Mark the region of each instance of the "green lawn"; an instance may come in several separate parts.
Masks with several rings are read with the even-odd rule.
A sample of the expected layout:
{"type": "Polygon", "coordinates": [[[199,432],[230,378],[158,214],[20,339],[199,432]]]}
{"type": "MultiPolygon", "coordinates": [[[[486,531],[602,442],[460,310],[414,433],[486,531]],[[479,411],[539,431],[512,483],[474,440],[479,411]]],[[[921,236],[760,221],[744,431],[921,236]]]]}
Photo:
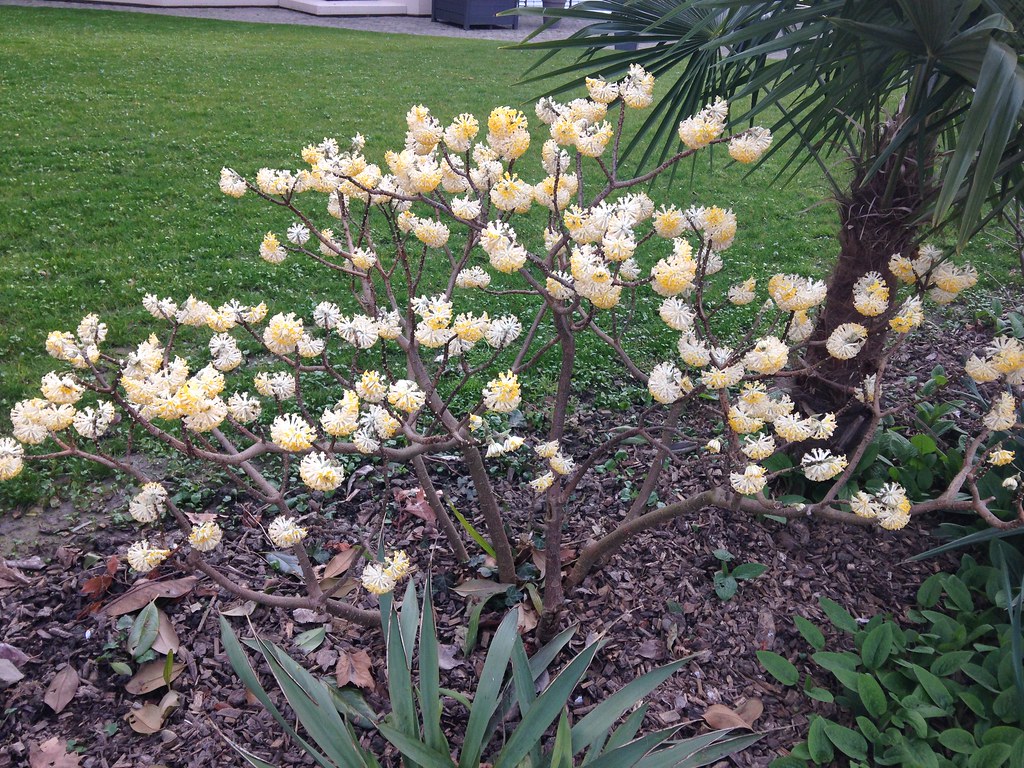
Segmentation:
{"type": "MultiPolygon", "coordinates": [[[[384,150],[401,146],[408,106],[426,103],[443,122],[466,110],[485,120],[490,107],[500,104],[524,105],[537,90],[513,85],[532,60],[533,53],[499,50],[497,42],[374,34],[332,29],[236,23],[115,12],[0,7],[0,253],[4,277],[0,285],[0,433],[11,405],[37,388],[40,376],[53,367],[42,346],[49,329],[73,329],[84,314],[96,310],[110,326],[109,346],[135,344],[141,337],[140,324],[151,322],[139,303],[151,291],[183,300],[191,293],[216,305],[231,298],[253,303],[265,299],[273,312],[292,309],[307,313],[322,297],[340,298],[321,268],[292,259],[275,268],[257,258],[258,241],[269,228],[281,232],[288,221],[249,196],[239,202],[225,197],[216,189],[220,167],[228,165],[251,177],[261,166],[298,168],[300,147],[331,135],[342,141],[358,131],[367,136],[367,157],[383,166],[384,150]]],[[[652,192],[658,202],[717,204],[736,209],[741,231],[730,257],[740,267],[722,280],[788,269],[823,274],[835,253],[835,217],[817,172],[810,166],[796,182],[780,190],[769,166],[747,176],[744,168],[722,162],[720,155],[712,168],[704,157],[652,192]]],[[[988,263],[988,285],[1004,283],[1015,256],[982,240],[977,247],[988,263]]],[[[542,172],[531,162],[524,175],[538,181],[542,172]]],[[[533,118],[536,155],[541,132],[533,118]]]]}

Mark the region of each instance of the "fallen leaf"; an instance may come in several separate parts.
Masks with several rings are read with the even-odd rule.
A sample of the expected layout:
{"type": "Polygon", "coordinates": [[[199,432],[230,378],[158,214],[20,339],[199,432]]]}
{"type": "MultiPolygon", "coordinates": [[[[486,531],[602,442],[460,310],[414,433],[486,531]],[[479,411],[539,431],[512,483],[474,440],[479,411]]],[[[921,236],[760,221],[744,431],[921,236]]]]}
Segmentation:
{"type": "Polygon", "coordinates": [[[717,704],[711,705],[704,714],[703,719],[714,729],[739,728],[753,730],[753,723],[763,712],[763,705],[760,699],[753,698],[747,700],[742,706],[734,710],[725,705],[717,704]]]}
{"type": "Polygon", "coordinates": [[[98,600],[104,595],[113,583],[113,578],[108,575],[104,574],[99,576],[91,577],[84,582],[81,589],[81,593],[93,600],[98,600]]]}
{"type": "Polygon", "coordinates": [[[242,617],[251,615],[256,606],[255,602],[251,600],[232,606],[220,611],[221,615],[232,617],[242,617]]]}
{"type": "MultiPolygon", "coordinates": [[[[132,694],[139,695],[156,690],[165,685],[164,674],[165,661],[160,660],[147,663],[141,666],[134,676],[125,684],[125,689],[132,694]]],[[[181,674],[185,667],[184,663],[173,663],[171,666],[170,681],[174,681],[181,674]]]]}
{"type": "Polygon", "coordinates": [[[659,660],[666,657],[666,650],[661,641],[656,638],[650,638],[643,642],[637,647],[635,652],[640,656],[652,660],[659,660]]]}
{"type": "Polygon", "coordinates": [[[288,552],[276,551],[264,553],[268,563],[274,568],[284,574],[296,576],[301,578],[303,575],[296,556],[288,552]]]}
{"type": "Polygon", "coordinates": [[[319,648],[324,641],[326,636],[326,632],[325,627],[321,626],[310,630],[305,631],[296,636],[294,640],[295,644],[307,654],[311,653],[319,648]]]}
{"type": "Polygon", "coordinates": [[[304,624],[322,623],[328,619],[327,613],[319,613],[310,609],[302,608],[298,608],[293,611],[292,616],[297,623],[304,624]]]}
{"type": "Polygon", "coordinates": [[[166,655],[170,652],[177,653],[180,647],[180,641],[168,616],[162,611],[158,610],[158,617],[159,621],[157,638],[153,643],[152,648],[155,652],[166,655]]]}
{"type": "Polygon", "coordinates": [[[476,578],[468,579],[452,588],[451,590],[464,597],[471,598],[488,598],[492,596],[506,591],[512,584],[498,583],[483,579],[476,578]]]}
{"type": "Polygon", "coordinates": [[[394,496],[402,511],[424,520],[429,525],[436,525],[436,514],[426,499],[424,490],[418,487],[415,491],[399,489],[394,489],[394,496]]]}
{"type": "Polygon", "coordinates": [[[340,651],[335,673],[336,678],[339,688],[351,683],[368,691],[373,691],[375,687],[375,682],[372,675],[372,662],[367,652],[363,651],[348,652],[340,651]]]}
{"type": "Polygon", "coordinates": [[[28,585],[32,582],[27,578],[18,570],[9,566],[3,559],[0,559],[0,582],[3,582],[2,586],[7,587],[12,587],[22,585],[28,585]]]}
{"type": "Polygon", "coordinates": [[[442,644],[438,644],[438,661],[440,669],[445,670],[450,670],[465,664],[464,660],[456,659],[455,655],[459,648],[457,644],[448,645],[442,644]]]}
{"type": "Polygon", "coordinates": [[[60,713],[74,697],[80,684],[79,676],[73,666],[69,664],[56,674],[46,691],[43,700],[56,714],[60,713]]]}
{"type": "Polygon", "coordinates": [[[198,580],[194,575],[183,578],[163,581],[157,581],[143,580],[135,583],[131,589],[114,599],[104,607],[104,611],[109,617],[114,617],[139,610],[155,599],[160,597],[175,598],[183,596],[192,590],[198,580]]]}
{"type": "Polygon", "coordinates": [[[139,709],[133,709],[125,717],[132,729],[138,733],[146,735],[150,735],[158,732],[162,729],[167,717],[179,704],[180,699],[178,693],[174,691],[168,691],[158,704],[147,703],[139,709]]]}
{"type": "Polygon", "coordinates": [[[16,684],[26,677],[10,660],[4,658],[0,660],[0,690],[16,684]]]}
{"type": "Polygon", "coordinates": [[[345,573],[361,553],[361,548],[353,547],[340,553],[331,559],[327,564],[322,578],[333,578],[345,573]]]}
{"type": "Polygon", "coordinates": [[[54,737],[40,744],[29,744],[29,768],[79,768],[81,756],[75,752],[68,753],[66,749],[66,742],[58,737],[54,737]]]}
{"type": "Polygon", "coordinates": [[[30,659],[27,655],[19,649],[6,643],[0,643],[0,659],[6,659],[13,663],[16,667],[21,667],[30,659]]]}
{"type": "Polygon", "coordinates": [[[763,702],[758,698],[749,698],[741,706],[736,709],[736,713],[752,728],[755,721],[760,717],[764,710],[763,702]]]}
{"type": "Polygon", "coordinates": [[[538,617],[532,608],[527,607],[524,603],[518,603],[518,609],[517,630],[520,635],[530,632],[538,625],[538,617]]]}
{"type": "Polygon", "coordinates": [[[215,513],[203,512],[185,512],[186,516],[192,524],[198,526],[208,522],[214,522],[218,519],[219,515],[215,513]]]}
{"type": "Polygon", "coordinates": [[[59,546],[55,552],[55,556],[58,561],[66,569],[71,567],[78,559],[82,554],[80,549],[64,546],[59,546]]]}

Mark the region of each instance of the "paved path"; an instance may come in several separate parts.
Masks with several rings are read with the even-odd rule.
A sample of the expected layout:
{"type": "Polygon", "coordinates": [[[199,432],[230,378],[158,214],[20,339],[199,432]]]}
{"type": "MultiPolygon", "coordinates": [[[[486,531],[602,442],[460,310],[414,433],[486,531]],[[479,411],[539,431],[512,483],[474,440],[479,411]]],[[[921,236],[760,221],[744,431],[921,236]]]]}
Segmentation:
{"type": "MultiPolygon", "coordinates": [[[[0,6],[13,5],[21,6],[90,9],[145,13],[261,23],[290,24],[341,28],[386,33],[394,33],[501,40],[511,42],[519,42],[541,24],[541,16],[523,16],[518,30],[495,28],[475,28],[468,31],[453,25],[432,22],[429,17],[385,16],[369,17],[320,17],[280,8],[157,8],[141,6],[128,6],[89,2],[61,2],[54,0],[0,0],[0,6]]],[[[581,21],[565,19],[554,28],[538,35],[537,40],[564,38],[584,25],[581,21]]]]}

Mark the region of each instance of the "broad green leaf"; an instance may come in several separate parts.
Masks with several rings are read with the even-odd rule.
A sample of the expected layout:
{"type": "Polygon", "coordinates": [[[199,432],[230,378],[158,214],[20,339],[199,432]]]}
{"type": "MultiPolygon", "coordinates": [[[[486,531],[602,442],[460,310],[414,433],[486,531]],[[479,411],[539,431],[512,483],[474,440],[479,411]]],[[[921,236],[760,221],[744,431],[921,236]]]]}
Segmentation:
{"type": "Polygon", "coordinates": [[[944,708],[950,707],[953,703],[953,699],[952,695],[944,684],[941,679],[931,673],[918,665],[913,665],[912,669],[915,676],[921,684],[927,694],[937,706],[944,708]]]}
{"type": "Polygon", "coordinates": [[[926,742],[909,739],[904,739],[899,746],[899,750],[903,757],[903,765],[907,765],[920,766],[920,768],[939,768],[938,758],[933,750],[926,742]]]}
{"type": "Polygon", "coordinates": [[[856,620],[840,605],[834,601],[826,597],[821,597],[819,603],[829,619],[836,627],[846,632],[853,634],[858,631],[858,625],[856,620]]]}
{"type": "Polygon", "coordinates": [[[755,579],[761,575],[767,570],[768,566],[758,563],[745,563],[735,567],[732,571],[732,576],[738,580],[751,580],[755,579]]]}
{"type": "Polygon", "coordinates": [[[809,675],[805,680],[804,691],[807,696],[815,700],[830,703],[834,702],[834,697],[832,693],[826,689],[816,686],[809,675]]]}
{"type": "Polygon", "coordinates": [[[967,731],[961,728],[952,728],[944,730],[938,734],[938,740],[940,744],[948,750],[962,754],[970,755],[977,751],[978,747],[973,736],[967,731]]]}
{"type": "Polygon", "coordinates": [[[867,712],[874,718],[881,718],[887,710],[887,703],[885,693],[874,677],[870,674],[862,673],[857,676],[857,692],[867,712]]]}
{"type": "Polygon", "coordinates": [[[796,667],[789,661],[777,653],[763,650],[756,651],[757,658],[765,669],[782,684],[789,686],[795,685],[799,679],[799,673],[796,667]]]}
{"type": "Polygon", "coordinates": [[[955,651],[942,654],[935,659],[930,666],[930,671],[934,674],[940,677],[952,676],[955,672],[962,670],[963,666],[975,655],[972,651],[955,651]]]}
{"type": "Polygon", "coordinates": [[[145,606],[133,622],[127,641],[127,649],[136,660],[150,650],[158,635],[159,627],[159,613],[154,600],[145,606]]]}
{"type": "MultiPolygon", "coordinates": [[[[967,762],[968,768],[999,768],[1006,765],[1012,749],[1009,745],[1002,743],[995,743],[982,747],[977,751],[971,755],[967,762]]],[[[1017,766],[1010,766],[1010,768],[1017,768],[1017,766]]]]}
{"type": "Polygon", "coordinates": [[[974,611],[974,602],[971,596],[970,591],[964,583],[954,574],[944,574],[943,586],[946,592],[958,611],[969,613],[974,611]]]}
{"type": "Polygon", "coordinates": [[[866,668],[873,670],[880,668],[888,658],[893,645],[891,624],[882,623],[868,633],[861,648],[861,657],[866,668]]]}
{"type": "Polygon", "coordinates": [[[834,746],[852,759],[863,761],[867,759],[867,742],[862,735],[851,729],[829,720],[823,720],[825,733],[834,746]]]}
{"type": "Polygon", "coordinates": [[[826,764],[831,762],[834,758],[834,751],[832,743],[827,736],[825,731],[824,718],[820,717],[815,717],[811,724],[808,734],[807,744],[812,760],[818,764],[826,764]]]}
{"type": "Polygon", "coordinates": [[[825,647],[825,639],[824,635],[818,627],[804,617],[794,614],[793,619],[795,626],[804,638],[815,650],[820,651],[825,647]]]}
{"type": "Polygon", "coordinates": [[[732,598],[738,590],[738,581],[732,576],[717,571],[714,575],[714,589],[716,594],[721,600],[726,601],[732,598]]]}

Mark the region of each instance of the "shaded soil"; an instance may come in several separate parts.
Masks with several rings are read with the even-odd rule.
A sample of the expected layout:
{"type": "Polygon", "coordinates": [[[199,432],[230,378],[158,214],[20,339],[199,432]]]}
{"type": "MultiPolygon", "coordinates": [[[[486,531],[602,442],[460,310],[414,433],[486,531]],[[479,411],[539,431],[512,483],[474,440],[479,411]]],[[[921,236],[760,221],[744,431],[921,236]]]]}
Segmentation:
{"type": "MultiPolygon", "coordinates": [[[[927,533],[934,521],[917,521],[898,534],[800,519],[786,525],[707,508],[692,517],[636,538],[570,596],[565,623],[579,622],[573,649],[602,634],[608,640],[570,706],[575,719],[634,677],[669,660],[692,655],[692,661],[653,694],[645,730],[683,723],[683,736],[702,730],[701,717],[712,703],[735,707],[754,697],[765,705],[756,727],[768,733],[759,744],[721,765],[762,766],[804,736],[809,714],[831,708],[808,699],[799,688],[784,688],[763,672],[754,652],[769,648],[791,659],[806,676],[808,647],[795,630],[790,616],[798,613],[825,627],[817,598],[827,595],[861,619],[887,612],[902,621],[922,579],[954,561],[905,562],[908,557],[935,544],[927,533]],[[737,563],[758,562],[768,570],[724,603],[713,592],[718,549],[729,550],[737,563]]],[[[30,748],[55,736],[70,742],[84,768],[242,766],[225,736],[277,765],[311,765],[234,676],[220,643],[217,613],[239,604],[206,579],[180,598],[159,600],[182,644],[176,659],[186,666],[173,685],[182,700],[158,734],[135,734],[124,718],[134,708],[159,701],[164,689],[141,695],[129,694],[111,662],[133,663],[125,648],[127,632],[96,608],[128,587],[124,566],[117,571],[107,593],[96,600],[82,593],[83,585],[107,572],[107,557],[123,551],[137,533],[89,516],[86,524],[61,530],[61,548],[40,547],[45,562],[20,549],[15,570],[0,571],[0,640],[28,656],[18,664],[25,678],[0,693],[0,768],[27,766],[30,748]],[[47,688],[65,664],[73,667],[82,681],[70,702],[58,715],[43,701],[47,688]]],[[[417,580],[432,572],[441,640],[446,646],[442,686],[471,692],[491,631],[506,609],[502,604],[485,613],[478,648],[468,659],[461,652],[466,605],[451,587],[487,568],[482,556],[468,569],[453,564],[438,533],[414,515],[398,511],[384,527],[387,548],[406,548],[418,563],[417,580]]],[[[387,711],[383,645],[380,634],[316,614],[257,607],[249,618],[262,635],[282,645],[309,669],[332,677],[340,655],[367,652],[375,687],[362,693],[374,711],[387,711]],[[308,655],[294,644],[298,634],[320,626],[327,630],[323,643],[308,655]]],[[[357,477],[347,501],[333,503],[308,522],[325,562],[353,542],[374,542],[381,525],[381,499],[416,486],[408,474],[382,478],[372,474],[357,477]]],[[[569,550],[610,527],[646,458],[632,452],[612,471],[594,475],[582,489],[564,535],[569,550]]],[[[296,578],[268,567],[259,522],[262,511],[241,501],[232,510],[235,526],[214,562],[240,581],[287,594],[297,588],[296,578]]],[[[981,331],[965,330],[939,351],[925,339],[901,358],[903,373],[921,373],[955,361],[956,351],[984,343],[981,331]]],[[[503,488],[505,502],[514,510],[523,565],[528,572],[542,515],[516,482],[503,488]]],[[[667,501],[703,480],[699,461],[684,471],[665,472],[659,496],[667,501]]],[[[577,441],[613,426],[622,414],[601,413],[575,424],[577,441]]],[[[466,711],[449,699],[444,714],[450,735],[462,733],[466,711]]],[[[466,488],[451,482],[445,487],[461,510],[474,509],[466,488]]],[[[156,575],[165,580],[186,575],[172,558],[156,575]]],[[[364,730],[361,737],[383,755],[386,747],[364,730]]],[[[246,633],[246,618],[230,619],[240,634],[246,633]]],[[[832,650],[846,640],[828,633],[832,650]]],[[[532,631],[526,632],[528,651],[536,647],[532,631]]],[[[355,590],[356,600],[369,607],[366,595],[355,590]]]]}

